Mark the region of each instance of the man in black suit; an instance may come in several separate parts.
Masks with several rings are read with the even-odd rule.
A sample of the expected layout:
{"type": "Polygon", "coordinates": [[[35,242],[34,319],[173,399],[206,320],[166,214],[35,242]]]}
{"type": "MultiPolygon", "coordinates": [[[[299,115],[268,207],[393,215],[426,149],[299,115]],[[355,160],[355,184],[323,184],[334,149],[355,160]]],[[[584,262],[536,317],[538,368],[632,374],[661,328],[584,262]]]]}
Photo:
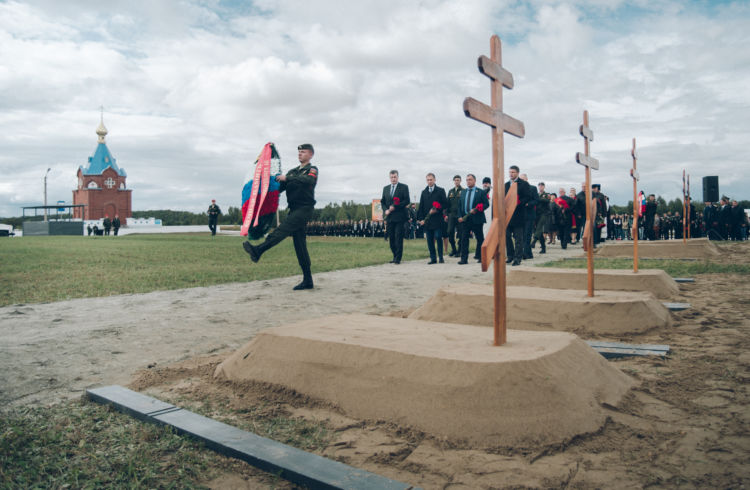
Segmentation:
{"type": "Polygon", "coordinates": [[[519,167],[514,165],[509,167],[509,174],[510,180],[505,183],[505,194],[507,194],[513,182],[517,184],[517,205],[506,229],[506,252],[507,258],[506,262],[510,263],[514,266],[520,265],[523,258],[524,248],[524,236],[526,220],[527,207],[530,201],[531,193],[529,184],[523,180],[519,178],[519,167]]]}
{"type": "Polygon", "coordinates": [[[646,240],[656,240],[656,235],[654,229],[654,225],[657,208],[657,204],[655,200],[655,194],[648,195],[647,201],[645,207],[644,218],[645,216],[644,225],[644,232],[646,240]]]}
{"type": "Polygon", "coordinates": [[[448,203],[445,190],[435,185],[435,175],[429,172],[426,176],[427,187],[422,191],[417,214],[417,221],[423,227],[427,241],[430,258],[429,264],[434,264],[438,262],[436,258],[435,241],[437,241],[437,257],[440,263],[444,263],[443,254],[443,242],[442,237],[443,225],[447,211],[448,203]]]}
{"type": "Polygon", "coordinates": [[[483,225],[486,221],[484,211],[489,205],[487,197],[483,190],[476,187],[476,177],[472,174],[468,174],[466,180],[467,188],[462,190],[459,199],[459,221],[460,238],[459,247],[461,255],[461,259],[458,264],[468,264],[469,238],[470,233],[473,233],[477,242],[474,257],[477,261],[481,261],[481,247],[484,240],[483,225]]]}
{"type": "Polygon", "coordinates": [[[397,170],[391,170],[389,176],[391,184],[384,187],[381,199],[381,204],[384,214],[387,229],[386,230],[391,250],[393,254],[393,259],[390,263],[399,264],[402,258],[405,224],[408,220],[407,207],[410,203],[408,186],[398,182],[399,178],[399,174],[397,170]]]}

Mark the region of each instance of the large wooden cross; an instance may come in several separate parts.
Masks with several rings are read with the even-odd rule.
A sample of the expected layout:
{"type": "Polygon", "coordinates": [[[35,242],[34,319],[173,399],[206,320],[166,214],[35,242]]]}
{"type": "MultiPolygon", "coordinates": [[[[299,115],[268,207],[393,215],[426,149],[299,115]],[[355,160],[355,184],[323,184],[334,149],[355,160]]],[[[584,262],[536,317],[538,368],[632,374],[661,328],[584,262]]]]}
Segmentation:
{"type": "Polygon", "coordinates": [[[682,184],[683,182],[683,196],[682,205],[683,211],[682,216],[683,240],[683,244],[686,244],[687,237],[686,226],[686,215],[685,217],[687,195],[686,194],[686,172],[683,168],[682,184]]]}
{"type": "Polygon", "coordinates": [[[636,140],[634,137],[633,140],[631,154],[633,161],[633,166],[630,170],[630,174],[633,180],[633,228],[632,232],[633,236],[633,269],[634,273],[638,272],[638,212],[639,203],[637,201],[637,183],[639,180],[639,174],[637,170],[637,159],[638,157],[636,149],[636,140]]]}
{"type": "Polygon", "coordinates": [[[576,152],[576,161],[585,167],[585,185],[586,207],[586,225],[583,237],[584,247],[587,253],[588,297],[594,297],[594,261],[593,257],[594,235],[594,216],[596,212],[596,208],[592,198],[591,180],[590,169],[598,170],[599,166],[598,160],[590,156],[590,144],[594,136],[593,132],[589,127],[588,111],[584,109],[583,118],[583,123],[579,128],[579,133],[584,139],[584,153],[576,152]]]}
{"type": "Polygon", "coordinates": [[[491,107],[472,98],[466,98],[462,106],[466,116],[492,127],[493,166],[493,194],[492,198],[493,218],[488,234],[482,246],[482,270],[487,271],[490,260],[494,260],[494,346],[506,344],[506,310],[505,231],[507,223],[512,215],[516,204],[515,187],[511,187],[506,197],[501,200],[499,190],[502,186],[504,174],[504,132],[520,138],[525,136],[525,128],[523,123],[503,113],[503,87],[513,89],[513,75],[502,66],[502,50],[500,38],[495,34],[490,39],[491,57],[480,56],[478,60],[479,71],[491,79],[491,107]]]}
{"type": "Polygon", "coordinates": [[[690,203],[693,199],[690,199],[690,174],[688,174],[688,185],[687,206],[687,211],[688,215],[685,219],[687,220],[688,224],[688,240],[690,240],[690,226],[691,222],[690,220],[694,217],[693,216],[690,212],[690,203]]]}

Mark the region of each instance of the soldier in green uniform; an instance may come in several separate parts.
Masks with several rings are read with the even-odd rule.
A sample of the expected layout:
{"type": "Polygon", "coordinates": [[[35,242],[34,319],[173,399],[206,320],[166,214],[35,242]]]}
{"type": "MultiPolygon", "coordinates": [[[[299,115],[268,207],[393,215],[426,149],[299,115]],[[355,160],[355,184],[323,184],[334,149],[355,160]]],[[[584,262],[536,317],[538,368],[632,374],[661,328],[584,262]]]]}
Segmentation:
{"type": "Polygon", "coordinates": [[[456,246],[455,236],[458,230],[458,222],[460,202],[459,198],[460,194],[463,189],[461,186],[461,175],[455,175],[453,179],[454,183],[454,187],[448,191],[447,198],[448,202],[447,229],[447,238],[451,247],[451,252],[448,256],[455,257],[460,257],[460,251],[456,246]]]}
{"type": "Polygon", "coordinates": [[[289,235],[293,237],[294,247],[298,261],[303,273],[303,281],[292,289],[296,290],[313,289],[313,282],[311,271],[311,263],[306,244],[306,224],[312,217],[315,203],[314,192],[318,177],[318,169],[309,162],[315,153],[312,144],[303,144],[298,146],[298,157],[300,165],[292,169],[285,175],[280,175],[275,178],[280,184],[280,192],[286,191],[289,209],[289,213],[285,220],[267,236],[265,241],[256,247],[245,241],[242,245],[254,263],[260,259],[262,253],[276,245],[289,235]]]}

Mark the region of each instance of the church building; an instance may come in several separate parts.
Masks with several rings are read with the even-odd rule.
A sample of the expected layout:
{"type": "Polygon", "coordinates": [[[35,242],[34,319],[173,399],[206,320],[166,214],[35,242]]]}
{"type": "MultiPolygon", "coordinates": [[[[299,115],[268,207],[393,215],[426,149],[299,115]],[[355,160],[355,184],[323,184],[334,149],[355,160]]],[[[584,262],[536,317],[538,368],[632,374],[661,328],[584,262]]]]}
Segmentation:
{"type": "Polygon", "coordinates": [[[86,220],[98,220],[107,216],[111,219],[118,215],[123,226],[125,226],[128,218],[132,217],[132,190],[127,189],[126,182],[127,175],[124,169],[118,167],[105,142],[105,137],[108,132],[103,123],[103,117],[96,131],[98,138],[98,144],[93,156],[88,157],[88,166],[80,166],[77,172],[77,189],[73,191],[73,204],[84,204],[85,208],[74,208],[74,218],[86,220]]]}

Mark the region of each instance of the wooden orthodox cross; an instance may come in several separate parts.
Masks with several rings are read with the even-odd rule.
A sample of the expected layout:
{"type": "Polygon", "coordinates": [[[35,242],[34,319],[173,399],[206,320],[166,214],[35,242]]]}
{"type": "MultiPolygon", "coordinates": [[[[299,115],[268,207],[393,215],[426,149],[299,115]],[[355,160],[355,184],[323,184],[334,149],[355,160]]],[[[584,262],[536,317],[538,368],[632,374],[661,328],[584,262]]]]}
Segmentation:
{"type": "Polygon", "coordinates": [[[513,75],[502,66],[502,50],[500,38],[495,34],[490,39],[491,57],[480,56],[478,60],[479,71],[491,79],[491,107],[472,98],[466,98],[462,106],[466,116],[492,127],[493,166],[493,179],[494,183],[492,200],[493,210],[493,219],[487,236],[482,246],[482,270],[487,271],[490,260],[494,260],[494,346],[506,344],[506,294],[505,233],[506,225],[515,208],[516,200],[513,196],[516,188],[510,188],[505,200],[500,198],[500,190],[504,176],[504,133],[506,132],[520,138],[524,138],[525,130],[523,123],[503,113],[503,87],[513,89],[513,75]]]}
{"type": "Polygon", "coordinates": [[[686,218],[687,222],[687,238],[690,239],[691,237],[691,222],[692,218],[690,205],[691,201],[690,190],[690,176],[688,173],[687,178],[687,207],[686,205],[687,214],[686,218]]]}
{"type": "Polygon", "coordinates": [[[631,154],[633,161],[633,166],[630,171],[630,174],[633,180],[633,228],[632,232],[633,236],[633,269],[634,273],[638,273],[638,212],[639,204],[637,201],[637,183],[639,180],[639,174],[637,170],[637,161],[636,140],[634,137],[633,140],[631,154]]]}
{"type": "Polygon", "coordinates": [[[599,165],[598,160],[590,156],[590,141],[593,141],[593,132],[589,127],[588,111],[584,109],[583,118],[583,123],[579,129],[579,133],[584,139],[584,153],[576,152],[576,161],[585,167],[585,185],[586,207],[586,225],[583,238],[585,247],[587,254],[588,297],[594,297],[594,261],[593,257],[594,235],[595,231],[594,226],[594,216],[596,212],[595,204],[592,199],[591,179],[590,172],[592,168],[598,171],[599,165]]]}
{"type": "Polygon", "coordinates": [[[683,182],[683,195],[682,206],[683,210],[682,217],[683,239],[683,244],[686,244],[687,235],[686,230],[686,219],[685,215],[686,207],[686,176],[685,169],[683,169],[682,184],[683,182]]]}

